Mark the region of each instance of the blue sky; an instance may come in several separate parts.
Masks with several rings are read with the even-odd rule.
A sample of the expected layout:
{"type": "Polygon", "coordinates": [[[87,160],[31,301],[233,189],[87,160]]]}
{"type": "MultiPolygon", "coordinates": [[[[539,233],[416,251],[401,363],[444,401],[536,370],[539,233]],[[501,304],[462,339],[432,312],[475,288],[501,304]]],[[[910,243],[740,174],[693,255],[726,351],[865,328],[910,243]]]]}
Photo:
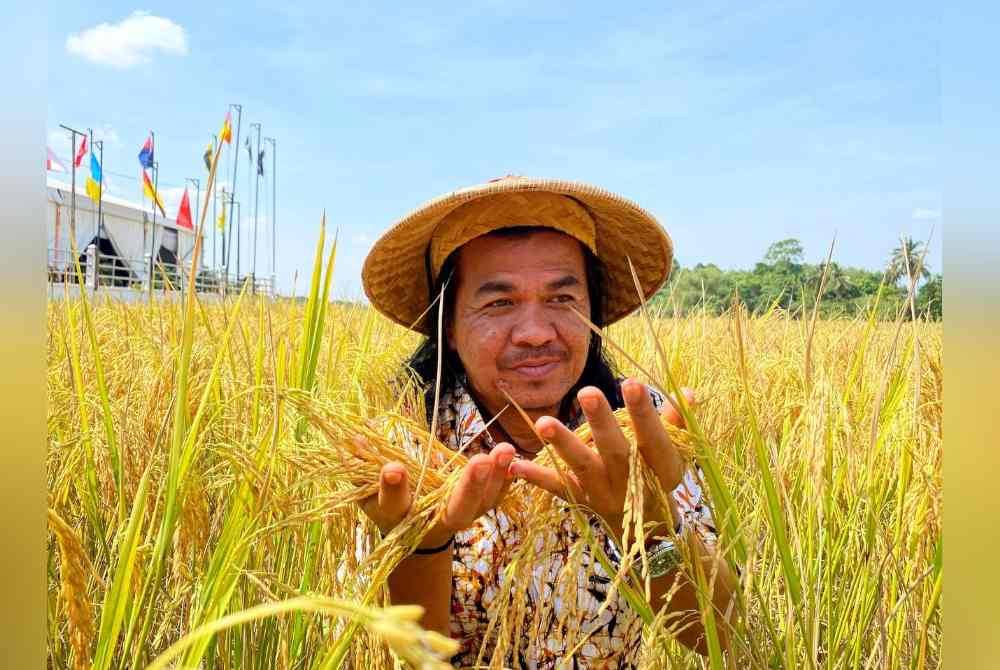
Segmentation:
{"type": "MultiPolygon", "coordinates": [[[[419,203],[449,190],[510,173],[589,181],[624,194],[655,213],[673,238],[680,263],[713,262],[723,267],[750,267],[778,238],[799,237],[811,262],[824,256],[836,230],[835,259],[844,264],[880,268],[902,233],[924,240],[934,230],[927,263],[941,269],[941,17],[929,3],[707,2],[684,4],[524,3],[514,0],[401,9],[394,3],[330,7],[323,3],[172,3],[164,10],[122,3],[52,6],[49,16],[48,144],[68,161],[67,141],[57,124],[91,127],[106,139],[105,166],[112,192],[138,199],[137,154],[148,129],[156,130],[161,185],[172,213],[185,177],[206,178],[200,155],[231,102],[244,105],[243,133],[253,121],[278,142],[278,279],[287,293],[298,270],[297,293],[304,292],[322,210],[342,237],[336,276],[337,295],[358,296],[362,258],[380,232],[419,203]],[[120,25],[138,10],[150,16],[120,25]],[[112,29],[87,33],[100,23],[112,29]]],[[[244,151],[237,188],[245,220],[250,212],[244,151]]],[[[271,208],[265,187],[260,218],[271,208]]]]}

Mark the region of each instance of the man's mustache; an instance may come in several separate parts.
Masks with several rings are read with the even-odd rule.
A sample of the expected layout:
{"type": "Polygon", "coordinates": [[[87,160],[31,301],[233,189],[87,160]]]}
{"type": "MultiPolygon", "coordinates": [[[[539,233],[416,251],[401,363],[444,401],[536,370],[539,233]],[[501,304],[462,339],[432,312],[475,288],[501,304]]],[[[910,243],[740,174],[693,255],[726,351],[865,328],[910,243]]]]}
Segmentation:
{"type": "Polygon", "coordinates": [[[545,345],[545,346],[533,348],[520,348],[512,352],[501,357],[500,361],[500,367],[513,367],[525,362],[542,358],[554,358],[564,362],[569,359],[570,355],[569,351],[564,348],[553,345],[545,345]]]}

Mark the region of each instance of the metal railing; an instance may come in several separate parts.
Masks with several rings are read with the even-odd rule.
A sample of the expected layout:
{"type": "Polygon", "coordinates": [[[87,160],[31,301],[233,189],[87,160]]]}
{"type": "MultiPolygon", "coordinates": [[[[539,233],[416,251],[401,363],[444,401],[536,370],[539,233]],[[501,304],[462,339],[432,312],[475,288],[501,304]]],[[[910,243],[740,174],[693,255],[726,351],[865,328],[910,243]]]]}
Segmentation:
{"type": "MultiPolygon", "coordinates": [[[[85,286],[97,291],[103,287],[147,292],[151,290],[158,292],[187,290],[190,280],[190,263],[169,263],[160,258],[154,259],[147,253],[143,259],[125,259],[113,254],[98,254],[96,246],[92,244],[76,256],[71,251],[48,249],[48,282],[78,284],[82,280],[85,286]],[[79,258],[79,273],[76,262],[79,258]]],[[[268,295],[274,295],[274,277],[256,277],[252,274],[239,275],[221,270],[202,267],[195,275],[195,290],[200,293],[235,294],[240,292],[245,282],[250,281],[248,291],[268,295]]]]}

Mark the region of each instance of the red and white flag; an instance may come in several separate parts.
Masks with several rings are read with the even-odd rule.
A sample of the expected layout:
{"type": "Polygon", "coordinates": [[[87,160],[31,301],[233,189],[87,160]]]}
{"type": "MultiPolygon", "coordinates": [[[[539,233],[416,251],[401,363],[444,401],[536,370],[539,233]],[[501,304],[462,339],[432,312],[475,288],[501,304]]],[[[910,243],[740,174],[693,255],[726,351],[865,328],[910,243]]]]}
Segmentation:
{"type": "Polygon", "coordinates": [[[188,190],[185,188],[176,219],[177,226],[193,230],[193,226],[189,199],[188,190]]]}
{"type": "Polygon", "coordinates": [[[46,171],[66,172],[68,171],[64,164],[61,162],[51,148],[47,146],[46,149],[47,153],[46,158],[46,171]]]}

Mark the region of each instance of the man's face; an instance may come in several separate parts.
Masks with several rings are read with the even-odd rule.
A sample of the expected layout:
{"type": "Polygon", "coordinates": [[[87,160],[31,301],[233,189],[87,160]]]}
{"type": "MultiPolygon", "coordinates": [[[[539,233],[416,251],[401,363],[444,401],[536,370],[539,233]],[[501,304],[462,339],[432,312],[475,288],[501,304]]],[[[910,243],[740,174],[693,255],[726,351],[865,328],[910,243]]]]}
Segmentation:
{"type": "Polygon", "coordinates": [[[448,345],[458,353],[473,389],[490,411],[495,412],[508,403],[497,385],[499,381],[520,405],[534,414],[555,414],[562,399],[579,378],[585,366],[590,339],[590,329],[570,310],[569,305],[589,318],[590,306],[582,245],[572,237],[555,231],[541,231],[512,237],[489,235],[474,239],[460,249],[456,267],[457,283],[453,319],[448,331],[448,345]]]}

